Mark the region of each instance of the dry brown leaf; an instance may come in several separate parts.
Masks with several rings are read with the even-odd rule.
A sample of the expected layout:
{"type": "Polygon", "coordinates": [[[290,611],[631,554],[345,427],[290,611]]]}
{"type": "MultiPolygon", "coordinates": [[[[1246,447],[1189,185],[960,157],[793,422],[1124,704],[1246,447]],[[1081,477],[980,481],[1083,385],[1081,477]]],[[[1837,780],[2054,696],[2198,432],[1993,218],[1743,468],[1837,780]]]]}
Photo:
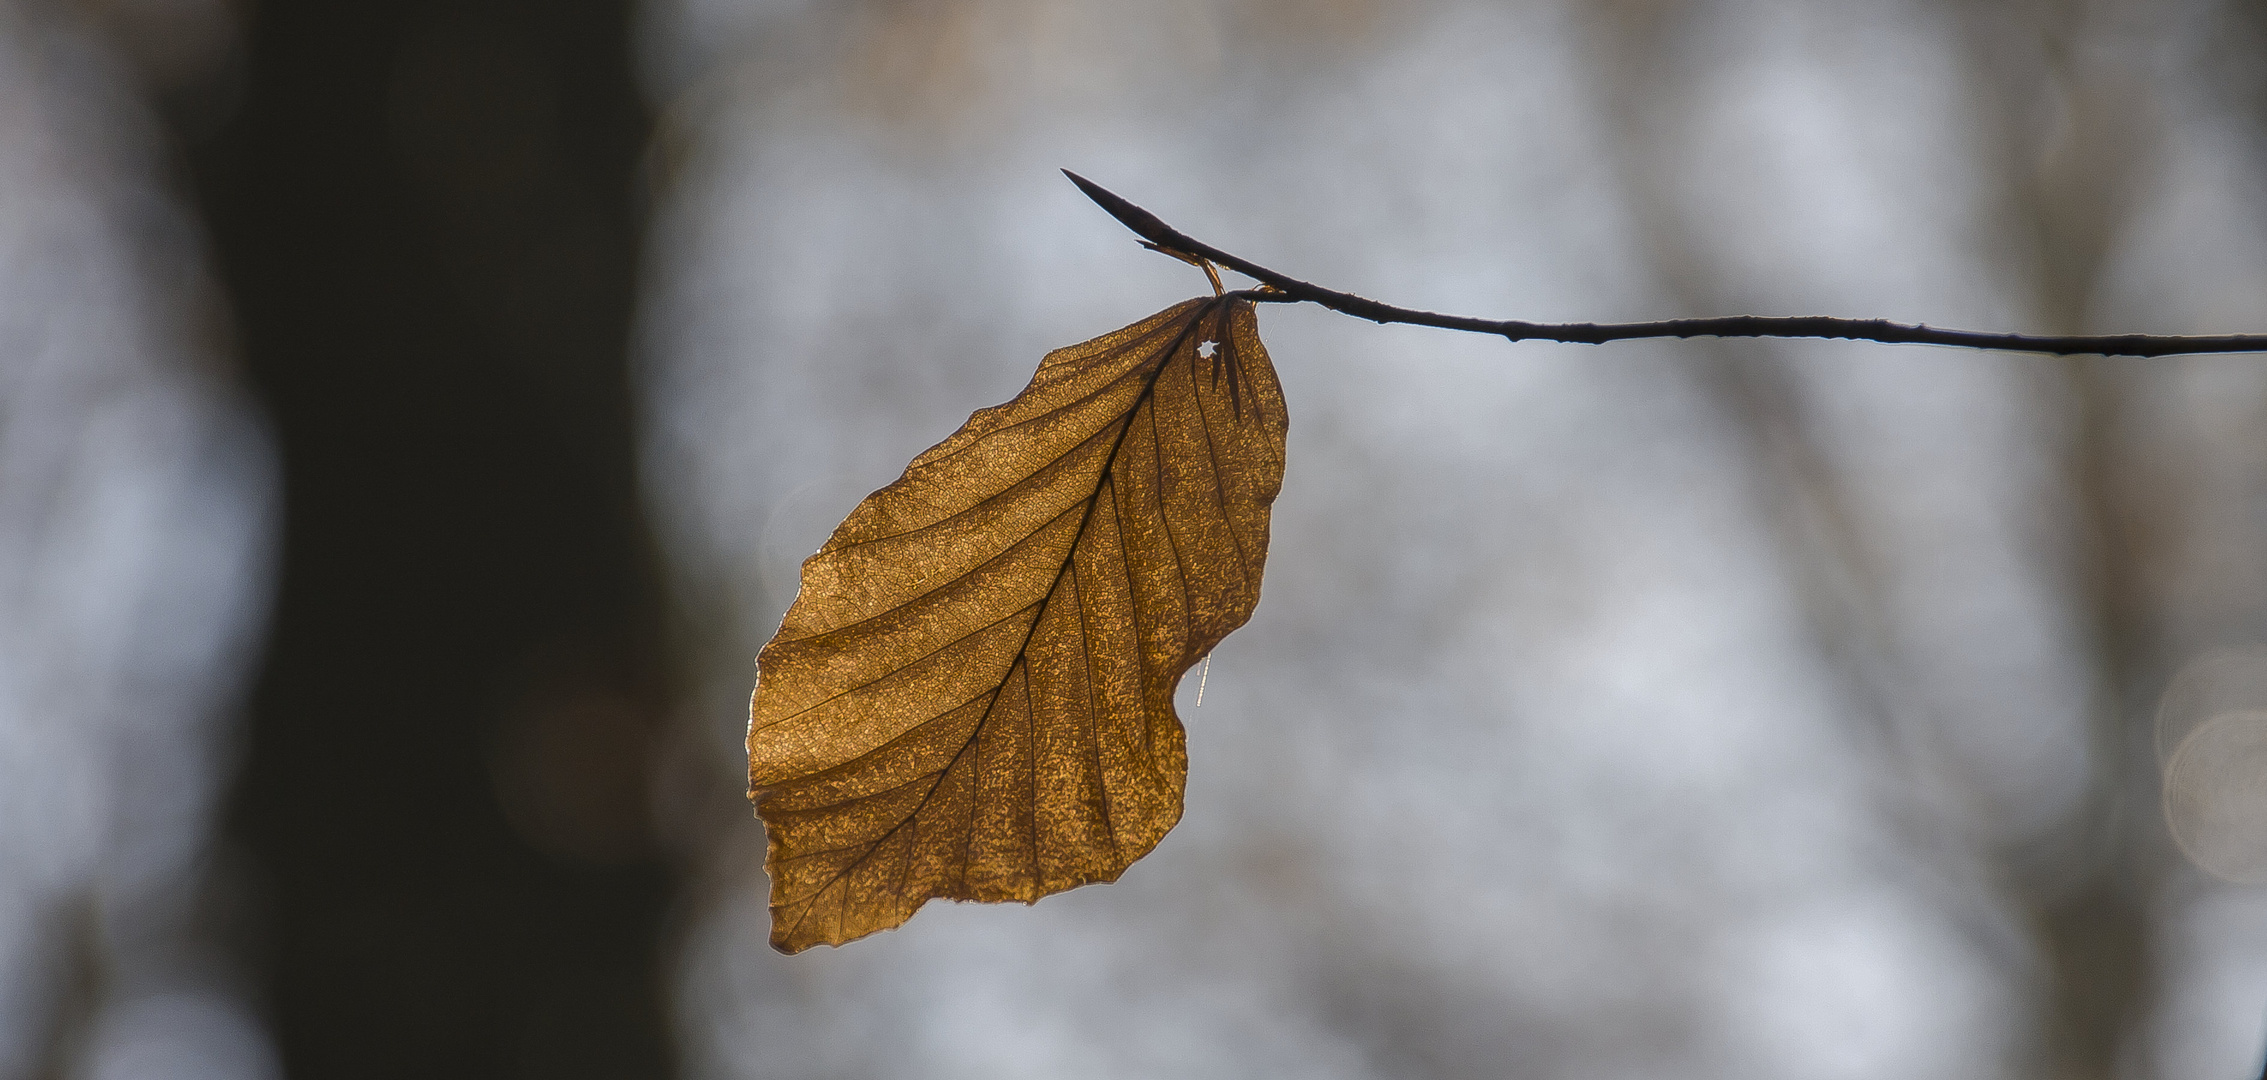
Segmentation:
{"type": "Polygon", "coordinates": [[[1269,508],[1282,483],[1287,412],[1248,300],[1220,296],[1188,301],[1121,330],[1048,354],[1028,387],[1011,402],[975,413],[959,431],[915,459],[900,479],[866,498],[804,566],[801,591],[761,656],[748,737],[751,794],[768,829],[773,947],[789,953],[898,926],[929,898],[1027,902],[1089,882],[1114,880],[1178,822],[1186,780],[1185,738],[1171,700],[1182,674],[1254,611],[1268,539],[1269,508]]]}

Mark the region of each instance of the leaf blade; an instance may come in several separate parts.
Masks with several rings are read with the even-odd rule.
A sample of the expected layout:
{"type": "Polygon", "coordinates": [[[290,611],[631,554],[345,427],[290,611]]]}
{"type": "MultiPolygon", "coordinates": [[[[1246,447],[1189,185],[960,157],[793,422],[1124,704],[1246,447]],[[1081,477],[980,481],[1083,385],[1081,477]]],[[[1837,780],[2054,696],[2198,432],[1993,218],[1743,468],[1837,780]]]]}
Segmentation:
{"type": "Polygon", "coordinates": [[[768,830],[775,948],[790,952],[898,926],[929,898],[1028,901],[1089,882],[1114,880],[1177,823],[1186,778],[1185,740],[1171,699],[1182,673],[1252,614],[1264,565],[1269,508],[1281,483],[1287,414],[1249,302],[1219,297],[1187,301],[1108,335],[1049,353],[1016,399],[981,411],[858,506],[804,568],[802,590],[760,658],[748,736],[750,790],[768,830]]]}

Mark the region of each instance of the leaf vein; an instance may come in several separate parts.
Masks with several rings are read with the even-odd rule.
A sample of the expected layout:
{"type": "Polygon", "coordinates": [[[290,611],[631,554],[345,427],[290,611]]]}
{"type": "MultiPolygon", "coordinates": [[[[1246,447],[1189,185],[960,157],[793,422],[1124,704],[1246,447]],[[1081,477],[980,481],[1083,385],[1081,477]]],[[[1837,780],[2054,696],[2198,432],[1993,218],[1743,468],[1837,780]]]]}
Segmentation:
{"type": "Polygon", "coordinates": [[[930,659],[952,647],[1002,624],[1021,614],[1043,606],[1043,599],[1015,610],[940,645],[926,653],[863,683],[845,689],[794,712],[752,727],[751,731],[762,730],[802,716],[819,707],[871,687],[930,659]]]}

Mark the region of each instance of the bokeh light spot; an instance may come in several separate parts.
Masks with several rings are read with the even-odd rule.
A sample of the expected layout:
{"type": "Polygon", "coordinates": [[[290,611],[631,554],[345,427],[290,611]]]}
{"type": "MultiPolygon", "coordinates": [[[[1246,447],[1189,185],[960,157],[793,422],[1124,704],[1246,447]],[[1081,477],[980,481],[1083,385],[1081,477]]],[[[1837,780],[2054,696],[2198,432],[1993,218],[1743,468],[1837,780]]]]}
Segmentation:
{"type": "Polygon", "coordinates": [[[2217,715],[2191,730],[2172,753],[2164,773],[2165,815],[2173,837],[2193,864],[2219,878],[2240,883],[2267,883],[2267,710],[2246,710],[2217,715]]]}
{"type": "Polygon", "coordinates": [[[2191,661],[2176,674],[2161,697],[2155,721],[2155,742],[2159,766],[2168,770],[2176,751],[2194,730],[2209,721],[2231,712],[2267,709],[2267,645],[2216,648],[2191,661]]]}

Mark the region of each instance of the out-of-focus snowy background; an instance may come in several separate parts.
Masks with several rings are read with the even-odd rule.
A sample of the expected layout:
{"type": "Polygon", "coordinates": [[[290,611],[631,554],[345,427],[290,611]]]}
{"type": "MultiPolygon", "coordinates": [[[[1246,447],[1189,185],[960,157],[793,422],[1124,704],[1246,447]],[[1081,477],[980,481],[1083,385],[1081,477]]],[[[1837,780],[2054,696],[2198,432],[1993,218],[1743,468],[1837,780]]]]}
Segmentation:
{"type": "MultiPolygon", "coordinates": [[[[244,871],[215,838],[219,804],[232,771],[241,705],[273,576],[277,465],[266,427],[230,375],[222,308],[193,219],[158,188],[163,133],[133,95],[128,61],[87,24],[16,3],[0,4],[0,1077],[277,1076],[246,968],[229,931],[244,871]]],[[[163,59],[196,67],[210,41],[184,36],[163,59]]]]}
{"type": "Polygon", "coordinates": [[[853,504],[978,408],[1011,397],[1045,354],[1204,290],[1196,270],[1146,252],[1055,172],[1072,167],[1205,240],[1297,276],[1413,307],[1546,321],[1818,313],[2039,332],[2267,332],[2267,14],[2251,3],[1700,0],[666,0],[572,5],[621,70],[588,77],[540,4],[209,3],[0,1],[0,1076],[366,1076],[381,1051],[445,1075],[769,1077],[1722,1077],[1726,1080],[2212,1080],[2257,1075],[2267,1036],[2267,440],[2267,360],[2054,358],[1812,341],[1522,345],[1278,306],[1260,313],[1293,416],[1264,603],[1182,698],[1192,767],[1184,822],[1121,882],[1018,906],[932,905],[897,933],[786,959],[766,948],[762,834],[739,795],[751,660],[792,598],[798,564],[853,504]],[[335,245],[319,230],[326,168],[384,178],[335,245]],[[590,150],[594,130],[640,132],[642,157],[590,150]],[[294,316],[328,281],[358,306],[294,316]],[[620,1028],[627,1056],[561,1051],[620,1028]]]}
{"type": "MultiPolygon", "coordinates": [[[[2149,710],[2172,670],[2207,646],[2258,639],[2267,609],[2267,372],[2256,358],[2076,362],[1837,343],[1523,345],[1274,307],[1261,315],[1293,412],[1290,461],[1260,613],[1217,652],[1201,709],[1183,692],[1192,770],[1184,824],[1121,882],[1020,909],[935,905],[885,938],[790,960],[765,951],[760,835],[747,822],[710,840],[678,974],[679,1026],[691,1075],[736,1076],[2234,1077],[2254,1072],[2267,1030],[2267,902],[2182,867],[2159,823],[2149,710]]],[[[1194,270],[1142,252],[1054,172],[1068,165],[1213,243],[1309,280],[1433,310],[1549,321],[1812,311],[2029,331],[2227,331],[2267,321],[2267,138],[2251,9],[2195,4],[1248,2],[681,3],[653,11],[647,65],[673,155],[643,306],[647,485],[706,680],[683,712],[728,787],[752,656],[793,595],[795,566],[851,504],[976,408],[1011,396],[1039,357],[1204,289],[1194,270]]]]}

